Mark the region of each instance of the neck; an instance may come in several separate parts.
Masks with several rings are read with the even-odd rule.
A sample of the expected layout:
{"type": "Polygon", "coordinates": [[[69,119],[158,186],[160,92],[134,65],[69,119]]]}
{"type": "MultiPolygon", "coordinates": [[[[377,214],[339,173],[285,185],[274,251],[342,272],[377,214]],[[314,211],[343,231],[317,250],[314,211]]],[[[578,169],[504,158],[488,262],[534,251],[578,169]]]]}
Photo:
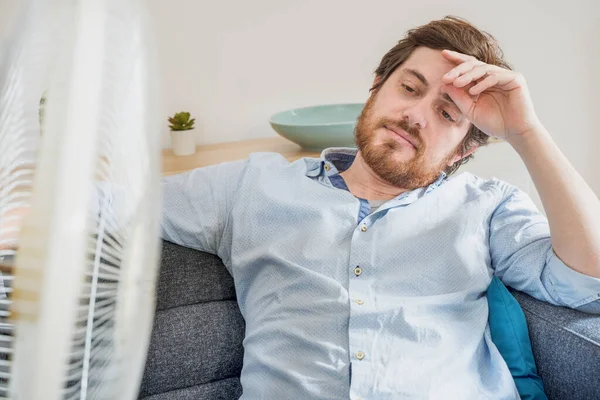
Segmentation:
{"type": "Polygon", "coordinates": [[[383,180],[366,164],[359,151],[356,156],[354,161],[348,169],[340,174],[343,178],[351,193],[357,197],[369,200],[388,200],[396,197],[409,190],[393,186],[383,180]]]}

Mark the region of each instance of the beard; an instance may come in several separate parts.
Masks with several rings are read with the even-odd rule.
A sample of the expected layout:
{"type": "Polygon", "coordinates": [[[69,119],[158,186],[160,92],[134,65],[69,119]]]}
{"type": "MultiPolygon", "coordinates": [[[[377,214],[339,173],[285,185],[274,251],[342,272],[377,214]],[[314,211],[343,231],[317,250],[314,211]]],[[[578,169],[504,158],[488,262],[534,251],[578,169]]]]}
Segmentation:
{"type": "Polygon", "coordinates": [[[361,155],[366,164],[385,182],[395,187],[403,189],[410,190],[426,186],[436,181],[449,162],[454,156],[454,152],[450,154],[437,165],[432,165],[426,161],[425,156],[426,147],[423,143],[418,128],[409,126],[405,120],[394,120],[389,118],[377,116],[374,111],[374,104],[377,93],[375,91],[369,98],[359,117],[355,131],[355,140],[361,155]],[[402,129],[414,139],[416,152],[412,159],[405,161],[398,161],[395,156],[399,153],[408,150],[409,144],[403,144],[391,137],[384,137],[382,143],[377,143],[376,130],[385,127],[402,129]]]}

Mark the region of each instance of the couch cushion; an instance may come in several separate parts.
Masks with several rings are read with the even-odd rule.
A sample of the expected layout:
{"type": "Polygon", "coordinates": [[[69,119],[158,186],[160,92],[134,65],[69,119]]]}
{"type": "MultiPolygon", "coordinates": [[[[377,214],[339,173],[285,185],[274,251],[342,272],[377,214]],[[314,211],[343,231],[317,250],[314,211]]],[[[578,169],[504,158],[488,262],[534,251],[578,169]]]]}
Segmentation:
{"type": "Polygon", "coordinates": [[[579,400],[600,399],[600,331],[600,319],[598,315],[585,314],[578,311],[562,307],[557,307],[537,300],[521,292],[508,288],[521,305],[526,317],[530,334],[534,356],[538,367],[538,372],[544,383],[544,389],[549,399],[554,400],[579,400]]]}
{"type": "Polygon", "coordinates": [[[230,300],[236,299],[234,284],[232,277],[224,266],[220,258],[214,255],[177,245],[163,240],[161,267],[159,273],[156,291],[157,301],[157,311],[183,305],[209,301],[230,300]]]}
{"type": "Polygon", "coordinates": [[[223,400],[230,400],[239,399],[242,394],[242,388],[238,378],[230,378],[201,385],[194,386],[177,390],[144,397],[143,400],[196,400],[200,399],[223,400]]]}
{"type": "Polygon", "coordinates": [[[163,241],[162,261],[157,284],[157,309],[147,357],[146,365],[138,397],[145,399],[185,399],[206,400],[239,398],[241,391],[239,381],[243,360],[243,342],[245,325],[235,298],[233,280],[218,257],[163,241]]]}

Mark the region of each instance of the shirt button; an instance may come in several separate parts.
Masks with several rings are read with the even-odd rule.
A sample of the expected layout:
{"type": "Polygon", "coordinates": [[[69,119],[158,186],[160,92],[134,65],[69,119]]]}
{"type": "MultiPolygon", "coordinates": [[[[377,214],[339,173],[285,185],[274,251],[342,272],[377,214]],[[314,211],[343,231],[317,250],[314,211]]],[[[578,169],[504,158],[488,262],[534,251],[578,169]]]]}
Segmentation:
{"type": "Polygon", "coordinates": [[[363,301],[359,299],[355,300],[358,305],[360,305],[364,304],[364,301],[363,301]]]}
{"type": "Polygon", "coordinates": [[[362,268],[358,266],[354,269],[354,272],[357,277],[358,276],[362,274],[362,268]]]}
{"type": "Polygon", "coordinates": [[[367,231],[367,227],[366,225],[362,225],[360,229],[362,232],[366,232],[367,231]]]}
{"type": "Polygon", "coordinates": [[[328,171],[330,170],[330,166],[327,164],[325,164],[324,167],[325,170],[328,171]]]}
{"type": "Polygon", "coordinates": [[[365,355],[362,351],[358,351],[355,356],[356,356],[357,359],[360,360],[364,359],[365,355]]]}

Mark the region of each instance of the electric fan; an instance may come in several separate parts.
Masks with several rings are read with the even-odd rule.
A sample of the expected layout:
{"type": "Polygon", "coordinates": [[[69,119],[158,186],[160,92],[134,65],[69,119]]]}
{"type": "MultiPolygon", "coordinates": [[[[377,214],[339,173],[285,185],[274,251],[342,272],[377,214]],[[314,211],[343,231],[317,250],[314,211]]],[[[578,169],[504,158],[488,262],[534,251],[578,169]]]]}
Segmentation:
{"type": "Polygon", "coordinates": [[[154,293],[160,243],[160,146],[155,59],[149,40],[147,20],[141,0],[32,0],[25,6],[0,66],[0,250],[5,260],[15,253],[16,237],[19,241],[14,266],[3,266],[0,296],[0,397],[15,399],[136,399],[143,369],[154,315],[154,293]],[[44,108],[40,114],[40,99],[44,93],[44,108]]]}

